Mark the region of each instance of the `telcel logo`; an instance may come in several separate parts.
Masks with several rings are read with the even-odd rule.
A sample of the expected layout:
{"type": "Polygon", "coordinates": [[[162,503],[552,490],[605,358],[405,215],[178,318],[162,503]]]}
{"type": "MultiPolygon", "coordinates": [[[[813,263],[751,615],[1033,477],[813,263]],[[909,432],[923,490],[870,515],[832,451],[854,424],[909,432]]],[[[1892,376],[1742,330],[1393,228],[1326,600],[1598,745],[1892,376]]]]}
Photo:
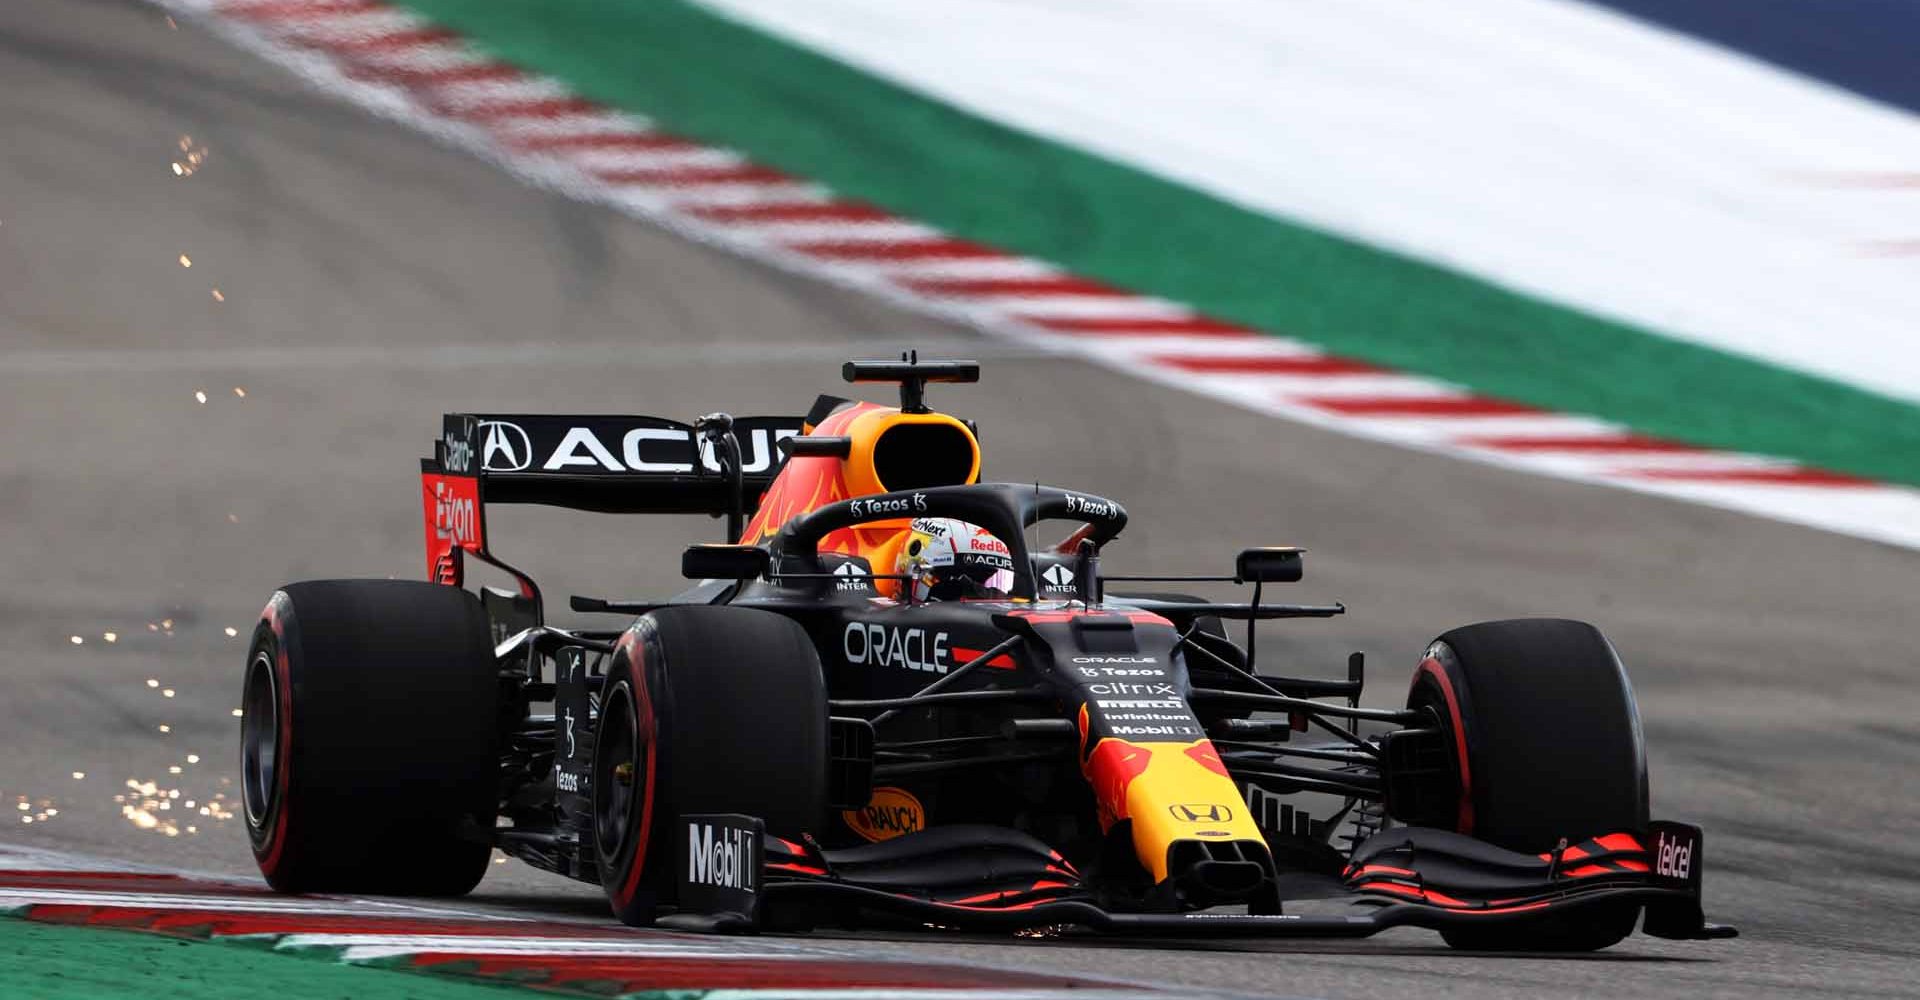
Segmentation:
{"type": "Polygon", "coordinates": [[[1655,874],[1665,877],[1686,880],[1690,878],[1691,862],[1695,845],[1692,841],[1670,836],[1662,831],[1657,840],[1655,874]]]}

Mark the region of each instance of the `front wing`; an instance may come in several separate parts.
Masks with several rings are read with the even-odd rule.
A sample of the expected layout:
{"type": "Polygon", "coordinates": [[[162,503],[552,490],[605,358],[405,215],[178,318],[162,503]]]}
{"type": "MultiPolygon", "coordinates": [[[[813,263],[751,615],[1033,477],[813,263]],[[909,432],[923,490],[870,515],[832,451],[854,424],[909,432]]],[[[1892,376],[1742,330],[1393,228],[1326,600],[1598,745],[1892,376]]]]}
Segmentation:
{"type": "Polygon", "coordinates": [[[1128,912],[1112,907],[1061,855],[1024,833],[992,826],[938,827],[863,847],[831,851],[764,833],[759,820],[742,816],[682,816],[688,842],[680,855],[679,909],[661,923],[683,929],[725,932],[811,929],[817,922],[845,926],[932,926],[975,931],[1030,932],[1075,928],[1103,934],[1176,937],[1361,938],[1403,925],[1442,930],[1499,925],[1517,928],[1548,918],[1558,920],[1625,904],[1644,906],[1644,933],[1670,939],[1733,938],[1736,929],[1706,922],[1701,905],[1701,832],[1696,826],[1656,821],[1647,831],[1615,833],[1537,856],[1518,854],[1449,832],[1395,827],[1361,844],[1332,894],[1339,912],[1128,912]]]}

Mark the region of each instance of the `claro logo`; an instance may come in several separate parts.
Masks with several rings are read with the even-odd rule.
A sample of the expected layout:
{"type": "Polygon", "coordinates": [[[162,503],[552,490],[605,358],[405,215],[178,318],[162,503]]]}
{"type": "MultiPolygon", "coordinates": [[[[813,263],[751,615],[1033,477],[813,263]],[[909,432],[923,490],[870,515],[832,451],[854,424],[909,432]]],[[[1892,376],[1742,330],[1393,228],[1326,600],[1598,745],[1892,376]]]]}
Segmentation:
{"type": "Polygon", "coordinates": [[[919,800],[908,791],[894,787],[880,787],[874,789],[868,805],[860,809],[843,811],[843,818],[849,828],[865,839],[876,842],[924,829],[926,824],[924,808],[919,800]]]}

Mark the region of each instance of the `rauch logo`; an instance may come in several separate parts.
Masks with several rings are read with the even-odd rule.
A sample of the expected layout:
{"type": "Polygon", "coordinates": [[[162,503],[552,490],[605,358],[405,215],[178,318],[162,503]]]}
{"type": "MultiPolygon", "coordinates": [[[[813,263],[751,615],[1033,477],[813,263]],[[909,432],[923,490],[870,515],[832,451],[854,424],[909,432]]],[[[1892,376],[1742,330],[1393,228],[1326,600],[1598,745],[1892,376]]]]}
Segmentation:
{"type": "Polygon", "coordinates": [[[844,811],[842,816],[848,827],[865,839],[876,842],[925,829],[925,812],[919,800],[908,791],[894,787],[881,787],[874,790],[868,805],[861,809],[844,811]]]}

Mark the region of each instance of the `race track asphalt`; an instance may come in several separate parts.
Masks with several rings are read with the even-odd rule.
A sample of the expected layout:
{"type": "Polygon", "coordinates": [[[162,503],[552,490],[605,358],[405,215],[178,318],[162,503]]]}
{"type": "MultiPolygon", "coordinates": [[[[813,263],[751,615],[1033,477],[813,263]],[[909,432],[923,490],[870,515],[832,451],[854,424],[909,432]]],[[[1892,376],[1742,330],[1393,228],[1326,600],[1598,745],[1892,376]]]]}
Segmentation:
{"type": "MultiPolygon", "coordinates": [[[[1355,944],[1101,943],[858,936],[850,946],[1273,995],[1910,996],[1920,967],[1920,661],[1910,634],[1920,603],[1920,554],[1622,492],[1538,479],[1330,435],[1018,349],[758,267],[519,183],[484,163],[308,90],[295,78],[132,0],[9,0],[0,7],[0,750],[1,839],[207,871],[252,871],[239,821],[200,816],[183,803],[231,793],[242,642],[267,594],[289,579],[421,574],[417,467],[446,409],[802,413],[816,391],[837,391],[837,361],[910,347],[981,358],[984,384],[935,389],[934,401],[982,421],[988,477],[1057,481],[1122,498],[1136,525],[1109,553],[1108,570],[1220,570],[1241,544],[1288,542],[1311,549],[1300,596],[1348,601],[1348,619],[1292,626],[1268,647],[1332,674],[1352,648],[1371,654],[1374,704],[1393,704],[1424,641],[1463,621],[1550,612],[1595,620],[1621,648],[1642,701],[1657,814],[1704,824],[1711,914],[1744,930],[1739,941],[1684,946],[1638,938],[1594,958],[1463,957],[1416,930],[1355,944]],[[173,838],[137,826],[114,800],[129,779],[180,788],[173,838]],[[207,154],[188,177],[173,175],[183,141],[207,154]],[[13,801],[25,795],[33,813],[59,813],[15,826],[13,801]]],[[[557,594],[639,597],[674,586],[679,546],[718,535],[706,518],[628,519],[529,509],[498,512],[489,534],[557,594]]],[[[495,869],[478,900],[577,916],[602,913],[595,893],[510,863],[495,869]]]]}

